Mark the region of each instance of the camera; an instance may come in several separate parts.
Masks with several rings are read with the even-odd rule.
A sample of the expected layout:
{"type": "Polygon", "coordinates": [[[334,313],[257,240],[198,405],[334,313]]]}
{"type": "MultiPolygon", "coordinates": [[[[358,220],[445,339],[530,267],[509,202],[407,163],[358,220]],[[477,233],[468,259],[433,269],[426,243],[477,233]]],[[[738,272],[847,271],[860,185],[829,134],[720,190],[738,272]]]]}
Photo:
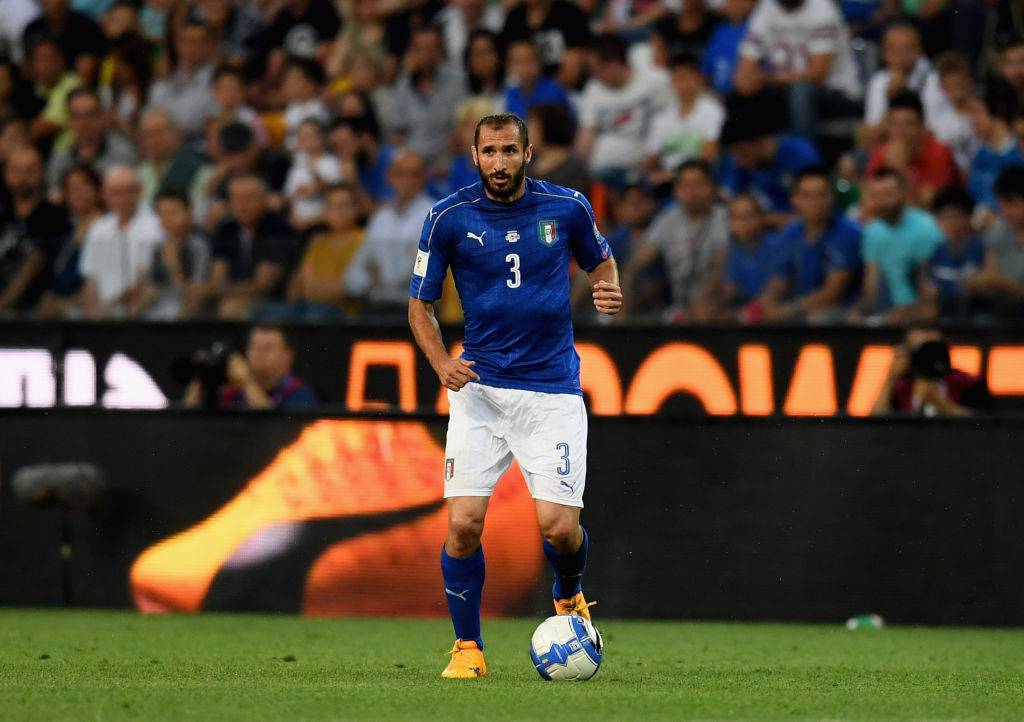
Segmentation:
{"type": "Polygon", "coordinates": [[[943,378],[951,372],[951,363],[948,345],[944,341],[938,340],[930,340],[922,343],[910,350],[910,367],[913,377],[929,380],[938,380],[943,378]]]}
{"type": "Polygon", "coordinates": [[[197,349],[191,356],[175,360],[171,369],[172,376],[181,383],[186,384],[193,380],[197,380],[202,388],[202,407],[207,408],[216,408],[219,403],[219,390],[227,381],[227,363],[234,350],[228,343],[216,341],[206,346],[197,349]]]}

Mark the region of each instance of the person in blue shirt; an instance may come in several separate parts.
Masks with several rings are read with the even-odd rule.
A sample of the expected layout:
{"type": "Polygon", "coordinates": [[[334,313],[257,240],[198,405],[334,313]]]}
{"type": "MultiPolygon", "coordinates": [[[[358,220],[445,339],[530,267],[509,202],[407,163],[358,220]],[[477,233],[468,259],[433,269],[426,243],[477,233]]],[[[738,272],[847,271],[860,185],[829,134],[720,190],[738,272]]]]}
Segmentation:
{"type": "Polygon", "coordinates": [[[942,230],[927,211],[907,205],[907,188],[904,176],[893,168],[883,166],[874,171],[869,180],[865,207],[875,218],[864,227],[861,252],[864,263],[864,277],[861,295],[849,313],[850,320],[859,321],[871,316],[874,321],[893,323],[909,323],[928,316],[927,306],[922,304],[918,291],[929,260],[943,241],[942,230]]]}
{"type": "Polygon", "coordinates": [[[506,52],[506,63],[512,83],[507,89],[505,95],[505,106],[507,111],[525,119],[533,107],[542,104],[554,104],[563,107],[571,118],[576,118],[567,93],[554,79],[543,74],[543,67],[538,48],[531,40],[521,39],[510,42],[506,52]]]}
{"type": "Polygon", "coordinates": [[[739,320],[743,322],[755,323],[762,320],[757,301],[769,278],[777,250],[776,239],[766,230],[764,212],[758,200],[750,194],[742,193],[733,198],[728,205],[730,242],[727,254],[721,294],[714,317],[724,320],[739,320]]]}
{"type": "Polygon", "coordinates": [[[436,203],[426,217],[410,283],[409,320],[415,339],[448,392],[450,412],[445,455],[444,485],[448,508],[448,534],[440,555],[445,594],[456,637],[444,678],[474,678],[486,675],[479,611],[486,566],[480,541],[490,494],[516,458],[535,502],[545,553],[556,575],[552,591],[556,613],[575,613],[589,620],[590,614],[581,586],[589,544],[588,535],[578,522],[586,476],[586,415],[579,378],[579,359],[574,347],[570,299],[570,259],[590,275],[594,308],[611,316],[623,307],[616,263],[585,196],[577,191],[525,177],[532,152],[526,123],[513,113],[481,117],[471,152],[481,180],[436,203]],[[464,350],[458,358],[450,357],[433,312],[450,268],[465,314],[464,350]]]}
{"type": "Polygon", "coordinates": [[[387,178],[389,169],[395,153],[391,146],[381,142],[379,126],[371,110],[367,109],[361,115],[343,116],[331,125],[328,132],[328,141],[332,151],[341,159],[343,172],[354,167],[360,185],[375,203],[388,200],[394,197],[394,191],[387,178]]]}
{"type": "Polygon", "coordinates": [[[934,314],[946,319],[962,319],[984,309],[980,299],[973,298],[969,292],[967,280],[985,266],[986,248],[983,237],[974,230],[972,223],[974,204],[970,193],[962,187],[952,186],[941,190],[933,201],[932,210],[944,236],[944,241],[934,252],[930,260],[921,295],[931,300],[934,314]]]}
{"type": "Polygon", "coordinates": [[[765,320],[777,321],[804,319],[815,321],[834,320],[857,295],[861,273],[860,243],[862,230],[851,219],[836,211],[835,198],[828,170],[821,166],[813,166],[800,171],[794,179],[792,200],[798,219],[779,233],[779,248],[770,279],[761,298],[765,320]]]}
{"type": "Polygon", "coordinates": [[[722,143],[729,151],[724,155],[719,171],[719,182],[734,194],[745,192],[753,193],[774,216],[769,217],[769,223],[776,227],[789,220],[791,210],[790,185],[793,177],[801,170],[810,166],[821,165],[822,161],[818,151],[812,142],[803,137],[777,134],[773,126],[777,127],[770,110],[764,113],[758,112],[762,104],[751,103],[730,112],[722,132],[722,143]]]}
{"type": "Polygon", "coordinates": [[[733,90],[733,77],[739,54],[739,47],[746,32],[748,18],[755,4],[755,0],[726,0],[721,9],[725,22],[718,24],[705,45],[700,60],[701,71],[708,78],[709,86],[723,98],[733,90]]]}
{"type": "Polygon", "coordinates": [[[994,190],[995,182],[1002,170],[1010,166],[1024,165],[1024,156],[1019,148],[1018,139],[1011,131],[1011,124],[1017,111],[1017,100],[1007,85],[1000,83],[991,83],[983,98],[974,98],[969,102],[968,111],[975,136],[982,141],[972,159],[967,177],[968,189],[988,220],[992,220],[999,206],[994,190]]]}

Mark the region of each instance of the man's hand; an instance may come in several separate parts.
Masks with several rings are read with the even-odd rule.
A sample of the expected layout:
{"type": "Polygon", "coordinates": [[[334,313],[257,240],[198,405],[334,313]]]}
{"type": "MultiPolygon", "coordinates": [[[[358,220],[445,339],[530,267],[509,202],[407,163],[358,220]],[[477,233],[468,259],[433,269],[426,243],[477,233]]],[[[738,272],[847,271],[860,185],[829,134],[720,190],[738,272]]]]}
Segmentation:
{"type": "Polygon", "coordinates": [[[228,359],[226,367],[226,376],[228,381],[232,384],[241,387],[245,386],[251,379],[251,372],[245,357],[238,353],[234,353],[228,359]]]}
{"type": "Polygon", "coordinates": [[[446,358],[438,363],[435,368],[441,383],[445,388],[457,392],[471,381],[477,381],[481,378],[472,369],[476,362],[459,358],[446,358]]]}
{"type": "Polygon", "coordinates": [[[597,282],[593,287],[593,302],[596,310],[600,313],[608,315],[615,315],[621,310],[623,297],[619,286],[603,280],[597,282]]]}

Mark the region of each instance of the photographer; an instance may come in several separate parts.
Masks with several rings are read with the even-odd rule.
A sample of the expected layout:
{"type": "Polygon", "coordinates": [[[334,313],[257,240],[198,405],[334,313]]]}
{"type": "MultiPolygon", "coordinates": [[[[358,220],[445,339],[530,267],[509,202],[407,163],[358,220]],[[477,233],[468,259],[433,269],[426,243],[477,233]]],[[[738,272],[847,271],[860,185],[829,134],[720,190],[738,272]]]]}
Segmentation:
{"type": "Polygon", "coordinates": [[[896,349],[890,373],[872,411],[874,416],[896,413],[910,413],[926,417],[945,416],[970,416],[975,411],[990,408],[990,398],[984,379],[951,367],[948,344],[939,330],[933,327],[922,326],[909,328],[903,341],[896,349]]]}
{"type": "Polygon", "coordinates": [[[313,409],[320,403],[310,388],[291,372],[296,350],[282,328],[270,325],[259,325],[252,328],[248,340],[245,355],[229,351],[226,346],[218,343],[198,352],[192,359],[193,375],[182,402],[187,407],[213,407],[243,409],[313,409]]]}

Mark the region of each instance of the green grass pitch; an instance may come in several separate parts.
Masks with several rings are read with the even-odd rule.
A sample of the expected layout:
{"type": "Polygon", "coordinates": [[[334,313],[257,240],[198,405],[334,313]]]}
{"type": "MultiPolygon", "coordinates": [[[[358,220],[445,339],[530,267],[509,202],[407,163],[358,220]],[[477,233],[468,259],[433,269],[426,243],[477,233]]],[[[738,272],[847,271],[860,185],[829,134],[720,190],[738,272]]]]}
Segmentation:
{"type": "Polygon", "coordinates": [[[537,620],[485,621],[489,676],[481,680],[440,680],[451,633],[447,620],[332,620],[246,615],[143,617],[127,612],[1,610],[0,615],[0,720],[34,721],[187,720],[226,722],[425,719],[452,720],[556,719],[561,720],[1024,720],[1024,632],[1003,630],[898,628],[850,633],[841,626],[616,621],[594,616],[606,639],[606,662],[594,680],[584,683],[543,683],[535,673],[528,658],[528,639],[537,620]]]}

